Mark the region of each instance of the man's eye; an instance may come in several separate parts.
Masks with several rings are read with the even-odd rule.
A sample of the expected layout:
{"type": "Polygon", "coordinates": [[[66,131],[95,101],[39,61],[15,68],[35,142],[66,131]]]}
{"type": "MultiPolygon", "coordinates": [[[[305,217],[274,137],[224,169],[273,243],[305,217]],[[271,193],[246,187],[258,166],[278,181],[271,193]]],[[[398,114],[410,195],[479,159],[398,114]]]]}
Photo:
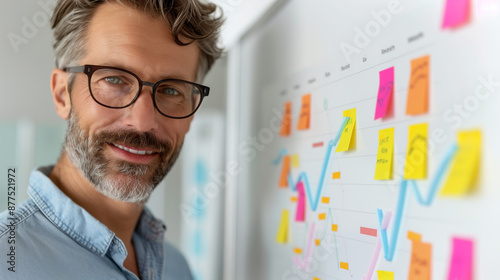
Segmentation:
{"type": "Polygon", "coordinates": [[[108,83],[115,84],[119,84],[124,82],[119,78],[115,76],[110,76],[112,77],[106,77],[105,79],[108,83]]]}
{"type": "Polygon", "coordinates": [[[174,88],[164,88],[159,91],[162,93],[168,95],[177,95],[179,94],[177,90],[174,88]]]}

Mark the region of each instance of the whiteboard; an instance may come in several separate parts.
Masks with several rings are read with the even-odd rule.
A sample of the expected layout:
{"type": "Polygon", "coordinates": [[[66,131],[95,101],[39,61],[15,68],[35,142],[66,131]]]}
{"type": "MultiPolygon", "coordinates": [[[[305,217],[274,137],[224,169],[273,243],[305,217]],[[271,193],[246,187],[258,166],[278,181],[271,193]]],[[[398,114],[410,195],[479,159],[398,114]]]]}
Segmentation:
{"type": "MultiPolygon", "coordinates": [[[[237,279],[359,279],[364,276],[377,280],[377,270],[394,272],[394,279],[408,279],[413,244],[407,237],[408,231],[420,234],[422,241],[431,245],[431,279],[448,279],[452,255],[452,241],[456,236],[473,242],[473,279],[494,279],[500,256],[499,230],[500,192],[498,187],[500,164],[498,121],[500,117],[500,86],[490,86],[491,94],[480,100],[474,95],[478,87],[485,87],[487,80],[500,81],[500,31],[499,1],[472,1],[470,23],[455,29],[441,29],[446,1],[427,0],[407,1],[290,0],[254,27],[240,40],[238,69],[233,69],[239,76],[239,103],[228,106],[239,106],[238,114],[233,117],[241,122],[239,130],[233,132],[238,138],[238,162],[242,169],[237,175],[236,207],[228,211],[236,211],[235,274],[237,279]],[[412,187],[408,187],[392,261],[386,260],[383,248],[377,258],[373,274],[367,275],[381,233],[377,218],[377,209],[396,214],[401,188],[401,177],[407,151],[409,126],[423,123],[428,123],[428,162],[426,179],[416,180],[420,193],[428,194],[432,183],[447,152],[457,140],[457,131],[479,128],[482,138],[477,191],[460,197],[433,196],[434,200],[427,206],[418,202],[412,187]],[[299,166],[290,169],[295,181],[301,172],[306,173],[314,195],[317,191],[329,141],[334,138],[343,120],[343,111],[354,108],[357,112],[355,148],[349,152],[333,153],[327,163],[326,177],[320,196],[330,198],[329,203],[320,203],[314,212],[307,201],[305,222],[294,221],[297,203],[290,200],[298,194],[290,188],[278,188],[282,164],[273,165],[283,149],[299,157],[299,166]],[[429,108],[426,114],[406,115],[406,106],[412,59],[430,55],[429,108]],[[392,180],[374,180],[379,130],[394,127],[394,176],[392,180]],[[379,72],[394,66],[393,113],[387,118],[374,120],[379,82],[379,72]],[[390,8],[398,7],[384,26],[379,22],[379,30],[373,29],[367,45],[355,44],[357,29],[364,30],[377,21],[374,15],[390,8]],[[293,258],[306,258],[310,230],[314,223],[314,240],[323,238],[329,250],[311,253],[309,269],[297,269],[293,258]],[[292,131],[289,137],[280,137],[276,119],[282,112],[285,102],[292,102],[292,131]],[[297,130],[302,95],[309,93],[311,97],[310,127],[306,130],[297,130]],[[277,243],[276,238],[283,210],[289,210],[288,240],[286,244],[277,243]],[[347,56],[341,48],[342,43],[357,47],[359,52],[347,56]],[[361,228],[376,230],[377,236],[361,233],[361,228]],[[332,179],[332,172],[341,172],[341,179],[332,179]],[[338,226],[337,231],[330,230],[332,222],[338,226]],[[440,137],[433,136],[436,130],[442,132],[440,137]],[[326,219],[322,220],[319,214],[326,214],[326,219]]],[[[389,241],[394,238],[394,222],[390,222],[387,229],[389,241]]],[[[321,250],[314,243],[311,250],[321,250]]]]}

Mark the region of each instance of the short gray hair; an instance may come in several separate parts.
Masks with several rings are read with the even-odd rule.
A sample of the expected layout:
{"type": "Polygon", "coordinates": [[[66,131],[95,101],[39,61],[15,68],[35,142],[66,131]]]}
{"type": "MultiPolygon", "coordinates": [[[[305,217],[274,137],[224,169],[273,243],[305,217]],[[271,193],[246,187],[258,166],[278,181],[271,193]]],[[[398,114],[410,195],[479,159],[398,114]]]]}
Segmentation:
{"type": "Polygon", "coordinates": [[[197,75],[197,81],[201,81],[212,66],[216,59],[220,57],[222,50],[217,44],[222,23],[222,14],[215,16],[217,6],[210,3],[203,3],[198,0],[58,0],[51,21],[55,41],[53,46],[56,60],[56,67],[61,68],[75,65],[81,57],[85,56],[85,42],[89,23],[97,7],[103,3],[112,2],[123,4],[156,16],[162,16],[171,29],[173,37],[178,45],[184,46],[194,42],[198,45],[200,52],[197,75]],[[181,41],[180,37],[188,39],[188,43],[181,41]]]}

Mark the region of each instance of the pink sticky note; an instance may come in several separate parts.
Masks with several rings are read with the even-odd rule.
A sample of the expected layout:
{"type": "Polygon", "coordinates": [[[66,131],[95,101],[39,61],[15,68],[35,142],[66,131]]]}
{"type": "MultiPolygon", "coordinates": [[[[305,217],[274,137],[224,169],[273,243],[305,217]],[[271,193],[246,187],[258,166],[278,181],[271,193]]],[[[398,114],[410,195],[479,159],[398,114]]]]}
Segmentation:
{"type": "Polygon", "coordinates": [[[442,25],[442,29],[453,28],[457,27],[468,22],[470,15],[470,0],[446,0],[444,16],[442,25]]]}
{"type": "Polygon", "coordinates": [[[473,249],[473,242],[472,240],[457,238],[453,238],[453,248],[450,268],[448,276],[448,280],[471,280],[472,278],[473,249]]]}
{"type": "Polygon", "coordinates": [[[392,98],[394,86],[394,66],[385,70],[379,72],[379,87],[376,105],[375,120],[381,118],[385,117],[388,110],[389,105],[392,98]]]}
{"type": "Polygon", "coordinates": [[[297,184],[298,198],[297,208],[296,212],[295,221],[305,221],[305,194],[304,185],[301,180],[299,183],[297,184]]]}

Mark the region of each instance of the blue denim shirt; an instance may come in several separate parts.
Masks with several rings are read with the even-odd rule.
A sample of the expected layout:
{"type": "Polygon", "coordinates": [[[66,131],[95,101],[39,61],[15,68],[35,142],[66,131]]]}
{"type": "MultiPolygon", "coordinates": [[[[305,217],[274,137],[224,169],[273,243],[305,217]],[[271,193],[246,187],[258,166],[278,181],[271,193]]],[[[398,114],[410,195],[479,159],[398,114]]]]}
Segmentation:
{"type": "MultiPolygon", "coordinates": [[[[127,255],[125,245],[113,232],[65,195],[47,176],[54,167],[45,167],[32,172],[28,189],[29,199],[16,206],[13,216],[7,211],[0,214],[0,279],[134,279],[138,279],[136,275],[124,268],[123,263],[127,255]]],[[[133,235],[133,243],[135,247],[140,276],[144,280],[174,279],[179,280],[192,280],[192,276],[184,257],[173,247],[164,241],[165,225],[154,217],[148,209],[144,208],[133,235]]]]}

